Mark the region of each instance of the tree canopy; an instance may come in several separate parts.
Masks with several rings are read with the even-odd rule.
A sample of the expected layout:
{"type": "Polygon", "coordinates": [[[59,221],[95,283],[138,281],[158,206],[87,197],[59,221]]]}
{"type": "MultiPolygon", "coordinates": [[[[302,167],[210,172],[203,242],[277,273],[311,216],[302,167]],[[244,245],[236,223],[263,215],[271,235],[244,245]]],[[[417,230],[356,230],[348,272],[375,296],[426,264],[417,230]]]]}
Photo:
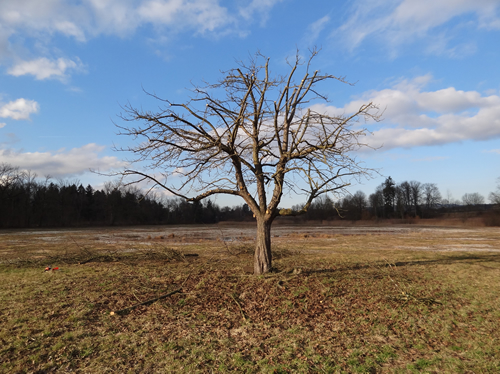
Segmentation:
{"type": "Polygon", "coordinates": [[[258,224],[254,269],[257,275],[271,270],[270,229],[273,220],[280,215],[293,215],[305,212],[315,198],[329,192],[342,190],[351,183],[351,178],[358,178],[368,172],[353,156],[353,152],[369,145],[363,143],[366,129],[353,125],[360,118],[378,120],[377,107],[371,103],[363,105],[352,113],[331,112],[322,105],[312,105],[328,102],[328,97],[318,90],[331,80],[346,83],[344,78],[312,70],[312,62],[318,51],[312,51],[308,59],[304,59],[297,53],[286,75],[272,75],[269,58],[258,54],[247,63],[240,62],[238,67],[223,73],[219,82],[193,88],[193,98],[182,104],[155,96],[163,105],[158,112],[147,111],[127,105],[122,119],[139,125],[120,126],[121,134],[140,139],[137,144],[120,149],[133,153],[135,165],[147,164],[146,168],[129,168],[122,175],[135,177],[131,183],[150,181],[174,195],[194,202],[216,194],[239,195],[254,214],[258,224]],[[279,209],[281,198],[285,192],[306,194],[306,202],[300,210],[279,209]]]}

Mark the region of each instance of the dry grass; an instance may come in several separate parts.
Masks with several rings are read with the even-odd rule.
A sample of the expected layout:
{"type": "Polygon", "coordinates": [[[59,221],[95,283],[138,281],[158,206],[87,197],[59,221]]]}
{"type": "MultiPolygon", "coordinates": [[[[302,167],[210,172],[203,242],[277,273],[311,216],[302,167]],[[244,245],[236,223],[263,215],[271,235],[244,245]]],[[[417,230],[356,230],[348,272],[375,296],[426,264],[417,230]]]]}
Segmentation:
{"type": "Polygon", "coordinates": [[[252,246],[243,242],[198,241],[182,242],[146,232],[116,231],[109,233],[92,231],[30,234],[3,233],[0,244],[0,308],[0,372],[230,372],[368,372],[496,373],[500,370],[500,232],[492,229],[438,230],[420,228],[410,231],[388,231],[352,235],[316,233],[310,229],[277,238],[276,271],[264,278],[248,275],[252,246]],[[111,316],[109,312],[123,309],[180,288],[181,292],[146,306],[140,306],[121,316],[111,316]],[[59,271],[43,272],[46,264],[60,267],[59,271]]]}

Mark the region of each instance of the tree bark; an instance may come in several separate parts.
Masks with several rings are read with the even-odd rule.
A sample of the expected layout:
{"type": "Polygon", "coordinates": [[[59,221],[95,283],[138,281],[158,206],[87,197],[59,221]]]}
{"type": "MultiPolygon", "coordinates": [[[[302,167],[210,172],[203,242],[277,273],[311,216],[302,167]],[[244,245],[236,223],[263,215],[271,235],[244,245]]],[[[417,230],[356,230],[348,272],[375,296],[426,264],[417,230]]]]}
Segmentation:
{"type": "Polygon", "coordinates": [[[257,232],[256,247],[254,257],[254,274],[257,275],[264,274],[270,272],[272,267],[271,239],[271,227],[272,221],[261,218],[262,219],[257,219],[257,232]]]}

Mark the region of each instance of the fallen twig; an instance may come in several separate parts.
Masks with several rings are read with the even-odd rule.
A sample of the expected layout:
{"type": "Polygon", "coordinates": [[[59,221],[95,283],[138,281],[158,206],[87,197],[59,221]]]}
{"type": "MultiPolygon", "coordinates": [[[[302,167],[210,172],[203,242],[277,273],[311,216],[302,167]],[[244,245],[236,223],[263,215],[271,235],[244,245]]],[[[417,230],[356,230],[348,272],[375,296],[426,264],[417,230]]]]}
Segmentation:
{"type": "Polygon", "coordinates": [[[246,317],[242,308],[240,304],[232,294],[230,295],[235,302],[239,308],[242,316],[245,322],[247,321],[247,317],[246,317]]]}
{"type": "Polygon", "coordinates": [[[96,259],[97,258],[102,257],[100,256],[96,257],[92,257],[86,260],[78,262],[79,265],[83,265],[88,263],[96,259]]]}
{"type": "Polygon", "coordinates": [[[160,296],[131,306],[117,311],[112,311],[111,310],[110,315],[123,315],[128,313],[132,310],[140,306],[142,306],[149,305],[161,299],[163,299],[181,291],[181,288],[180,288],[160,296]]]}

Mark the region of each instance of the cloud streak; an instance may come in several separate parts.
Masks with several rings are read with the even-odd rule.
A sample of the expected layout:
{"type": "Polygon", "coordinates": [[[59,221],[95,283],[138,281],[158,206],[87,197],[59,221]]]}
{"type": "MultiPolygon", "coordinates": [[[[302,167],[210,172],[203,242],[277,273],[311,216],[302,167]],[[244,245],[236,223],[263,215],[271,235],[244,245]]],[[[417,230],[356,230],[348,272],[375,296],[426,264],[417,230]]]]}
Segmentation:
{"type": "Polygon", "coordinates": [[[232,24],[236,21],[235,17],[229,14],[228,9],[219,5],[219,1],[215,0],[173,1],[151,0],[143,3],[137,10],[141,23],[150,23],[157,26],[170,27],[177,29],[184,29],[191,28],[202,34],[208,32],[212,32],[232,24]],[[178,20],[184,20],[179,23],[178,20]]]}
{"type": "Polygon", "coordinates": [[[39,58],[31,61],[20,61],[9,69],[8,70],[8,74],[15,76],[32,75],[38,80],[44,80],[53,78],[63,80],[67,79],[67,71],[84,71],[83,65],[79,59],[75,61],[63,58],[60,58],[56,60],[50,60],[47,58],[39,58]]]}
{"type": "Polygon", "coordinates": [[[488,153],[499,154],[500,156],[500,149],[494,149],[490,150],[484,151],[484,153],[488,153]]]}
{"type": "Polygon", "coordinates": [[[53,152],[25,152],[8,149],[0,150],[0,159],[4,162],[24,169],[33,171],[38,175],[60,178],[72,177],[86,173],[91,169],[103,171],[108,171],[124,167],[127,163],[112,156],[99,156],[105,147],[94,143],[90,143],[81,147],[68,150],[63,149],[53,152]]]}
{"type": "Polygon", "coordinates": [[[256,19],[266,20],[271,9],[282,0],[248,0],[240,2],[236,5],[231,2],[222,4],[221,0],[93,0],[71,2],[60,0],[41,1],[37,0],[2,0],[0,4],[0,64],[8,64],[8,73],[15,76],[32,75],[39,80],[54,78],[64,80],[70,73],[83,71],[83,64],[77,59],[69,59],[61,55],[63,51],[58,51],[59,56],[54,56],[50,44],[53,37],[58,34],[82,42],[103,35],[114,35],[120,37],[131,36],[139,27],[152,26],[159,35],[174,34],[180,32],[190,32],[201,35],[211,34],[220,35],[231,33],[238,35],[246,35],[245,28],[256,19]],[[25,40],[34,39],[45,53],[41,56],[33,56],[34,51],[29,49],[25,40]]]}
{"type": "MultiPolygon", "coordinates": [[[[356,0],[346,21],[333,34],[337,36],[341,35],[350,49],[354,49],[366,40],[371,38],[381,41],[392,50],[404,44],[409,44],[421,39],[425,39],[428,45],[427,51],[437,53],[447,46],[452,38],[452,34],[444,34],[438,30],[439,27],[461,17],[467,16],[473,19],[468,22],[478,29],[500,29],[500,3],[496,0],[422,0],[418,1],[410,0],[356,0]]],[[[473,51],[475,47],[465,44],[459,50],[463,52],[468,50],[473,51]]],[[[449,53],[457,53],[457,46],[448,50],[449,53]]]]}
{"type": "Polygon", "coordinates": [[[310,24],[307,28],[305,36],[303,38],[303,42],[307,45],[311,45],[315,43],[321,33],[325,28],[330,21],[331,19],[329,15],[325,15],[325,16],[310,24]]]}
{"type": "Polygon", "coordinates": [[[277,4],[285,0],[251,0],[248,5],[240,7],[239,13],[244,19],[249,20],[253,18],[255,14],[260,14],[262,22],[266,22],[269,16],[270,10],[277,4]]]}

